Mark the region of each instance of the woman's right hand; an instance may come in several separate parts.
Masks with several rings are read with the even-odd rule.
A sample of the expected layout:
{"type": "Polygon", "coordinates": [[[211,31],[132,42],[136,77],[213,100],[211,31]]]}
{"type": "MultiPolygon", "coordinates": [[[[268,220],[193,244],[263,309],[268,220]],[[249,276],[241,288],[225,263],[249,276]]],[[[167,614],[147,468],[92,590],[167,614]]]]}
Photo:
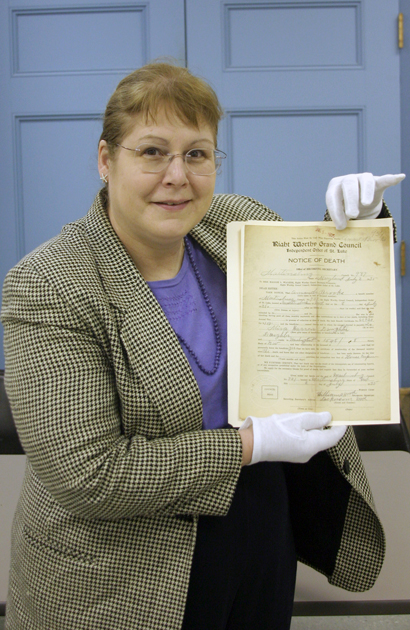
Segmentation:
{"type": "Polygon", "coordinates": [[[323,428],[331,422],[331,414],[327,412],[304,412],[296,413],[275,414],[269,417],[261,418],[249,416],[241,427],[240,432],[242,438],[243,450],[242,464],[246,465],[264,461],[282,461],[296,463],[306,463],[309,459],[320,451],[333,447],[343,436],[346,430],[346,426],[333,426],[324,431],[323,428]],[[248,433],[252,429],[252,434],[248,433]]]}

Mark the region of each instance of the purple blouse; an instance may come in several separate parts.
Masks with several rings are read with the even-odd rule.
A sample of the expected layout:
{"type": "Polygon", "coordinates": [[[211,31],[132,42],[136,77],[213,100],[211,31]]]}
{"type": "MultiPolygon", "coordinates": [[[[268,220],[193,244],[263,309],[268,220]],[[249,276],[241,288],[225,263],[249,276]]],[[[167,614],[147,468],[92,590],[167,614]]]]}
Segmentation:
{"type": "Polygon", "coordinates": [[[227,428],[227,351],[226,296],[226,277],[209,255],[192,239],[187,237],[188,242],[184,255],[182,266],[176,277],[168,280],[147,282],[179,339],[197,381],[201,395],[203,408],[203,429],[227,428]],[[215,370],[218,345],[220,353],[219,364],[215,370]],[[193,265],[189,256],[188,247],[192,256],[193,265]],[[213,311],[216,321],[212,317],[211,310],[213,311]]]}

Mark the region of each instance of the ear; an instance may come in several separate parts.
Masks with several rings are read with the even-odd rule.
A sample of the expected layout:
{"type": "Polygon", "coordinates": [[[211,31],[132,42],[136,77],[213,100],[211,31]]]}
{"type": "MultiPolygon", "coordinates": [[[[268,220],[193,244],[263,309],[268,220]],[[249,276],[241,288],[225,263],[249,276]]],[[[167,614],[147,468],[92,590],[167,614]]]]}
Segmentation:
{"type": "Polygon", "coordinates": [[[106,176],[108,176],[110,164],[109,152],[107,143],[104,139],[99,142],[98,153],[98,170],[101,176],[103,174],[106,176]]]}

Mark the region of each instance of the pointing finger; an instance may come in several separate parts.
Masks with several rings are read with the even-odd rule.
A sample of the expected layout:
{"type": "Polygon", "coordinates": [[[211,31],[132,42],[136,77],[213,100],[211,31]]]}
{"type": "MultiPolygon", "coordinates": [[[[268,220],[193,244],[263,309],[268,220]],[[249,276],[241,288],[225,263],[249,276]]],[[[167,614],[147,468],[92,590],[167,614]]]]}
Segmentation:
{"type": "Polygon", "coordinates": [[[388,187],[396,185],[402,181],[403,181],[406,175],[402,173],[403,174],[388,174],[381,176],[375,176],[376,188],[383,190],[388,187]]]}

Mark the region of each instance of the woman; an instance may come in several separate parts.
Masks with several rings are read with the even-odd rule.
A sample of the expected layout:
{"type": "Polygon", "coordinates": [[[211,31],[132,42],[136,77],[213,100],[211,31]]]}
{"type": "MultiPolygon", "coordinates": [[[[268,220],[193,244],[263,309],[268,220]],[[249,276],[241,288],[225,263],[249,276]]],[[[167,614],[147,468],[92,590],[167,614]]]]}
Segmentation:
{"type": "MultiPolygon", "coordinates": [[[[297,433],[284,444],[273,419],[252,418],[241,432],[227,426],[226,357],[225,227],[228,221],[254,219],[279,220],[279,216],[251,198],[213,194],[216,172],[223,155],[216,150],[217,127],[222,111],[212,89],[185,69],[154,62],[123,79],[107,105],[99,148],[98,169],[105,184],[86,217],[65,227],[61,234],[25,258],[9,273],[5,283],[2,319],[5,329],[6,385],[19,435],[27,455],[27,470],[14,522],[7,617],[7,629],[185,629],[289,628],[296,568],[296,556],[328,575],[330,582],[354,591],[370,588],[381,569],[385,540],[351,430],[337,428],[321,431],[331,414],[289,414],[286,434],[297,433]],[[264,449],[252,448],[264,438],[264,449]]],[[[374,215],[380,212],[382,190],[391,182],[365,177],[377,186],[370,194],[374,215]]],[[[339,198],[333,216],[342,223],[346,216],[339,198]]],[[[335,198],[341,195],[342,185],[337,181],[335,198]]],[[[357,176],[346,180],[358,188],[357,176]]]]}

